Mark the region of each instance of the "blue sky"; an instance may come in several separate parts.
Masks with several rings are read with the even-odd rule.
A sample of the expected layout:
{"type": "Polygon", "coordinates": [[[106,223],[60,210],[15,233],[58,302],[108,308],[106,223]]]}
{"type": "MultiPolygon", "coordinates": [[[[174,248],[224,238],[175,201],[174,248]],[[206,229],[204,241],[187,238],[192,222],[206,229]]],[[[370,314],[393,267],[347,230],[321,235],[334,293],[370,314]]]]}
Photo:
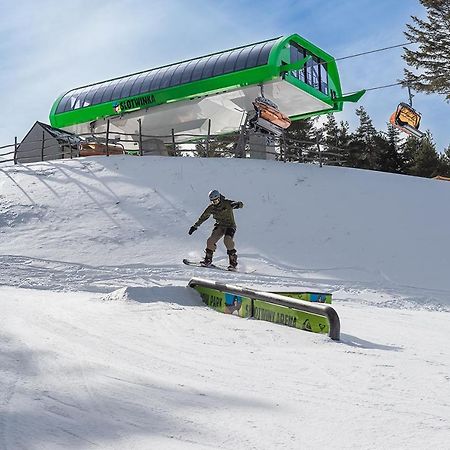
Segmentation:
{"type": "MultiPolygon", "coordinates": [[[[36,119],[48,123],[48,115],[53,102],[61,93],[75,87],[194,57],[285,34],[298,33],[337,58],[406,42],[403,32],[412,15],[425,16],[424,10],[417,0],[339,0],[261,0],[257,1],[189,0],[73,0],[66,2],[55,0],[0,0],[0,97],[3,107],[3,115],[0,125],[0,145],[12,143],[15,135],[22,139],[36,119]]],[[[344,93],[394,83],[403,76],[402,48],[341,61],[339,65],[344,93]]],[[[352,130],[357,123],[354,111],[358,105],[363,105],[378,129],[384,129],[391,113],[400,101],[407,101],[407,92],[399,86],[368,92],[356,106],[349,105],[335,118],[349,121],[352,130]]],[[[421,129],[432,132],[438,151],[444,150],[450,143],[450,106],[442,96],[417,94],[413,106],[423,114],[421,129]]]]}

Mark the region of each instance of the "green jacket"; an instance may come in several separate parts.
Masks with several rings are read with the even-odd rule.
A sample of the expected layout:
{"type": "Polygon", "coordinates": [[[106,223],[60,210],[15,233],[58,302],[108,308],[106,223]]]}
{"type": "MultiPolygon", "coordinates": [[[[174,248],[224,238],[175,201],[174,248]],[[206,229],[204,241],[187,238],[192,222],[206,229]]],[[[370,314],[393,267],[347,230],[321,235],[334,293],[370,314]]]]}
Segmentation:
{"type": "Polygon", "coordinates": [[[227,199],[221,196],[221,200],[218,205],[210,204],[201,215],[197,221],[194,225],[197,228],[204,222],[212,215],[215,221],[215,226],[229,227],[236,228],[236,225],[234,217],[233,209],[243,208],[243,203],[239,201],[235,201],[227,199]]]}

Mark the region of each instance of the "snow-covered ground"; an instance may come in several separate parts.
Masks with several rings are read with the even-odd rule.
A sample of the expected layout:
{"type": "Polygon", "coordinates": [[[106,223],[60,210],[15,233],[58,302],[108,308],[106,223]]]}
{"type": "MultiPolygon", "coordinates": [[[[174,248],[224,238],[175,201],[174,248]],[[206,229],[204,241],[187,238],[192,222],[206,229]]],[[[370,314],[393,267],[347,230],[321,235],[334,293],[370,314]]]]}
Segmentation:
{"type": "MultiPolygon", "coordinates": [[[[0,449],[9,449],[317,449],[402,449],[449,448],[450,434],[450,208],[450,183],[427,179],[349,169],[249,160],[114,156],[3,167],[0,174],[0,449]],[[266,322],[223,315],[207,308],[187,283],[193,275],[248,287],[312,289],[333,292],[333,304],[341,319],[341,341],[266,322]],[[181,263],[182,257],[201,258],[212,219],[191,236],[186,233],[207,205],[207,192],[216,187],[228,197],[245,203],[244,209],[235,211],[239,229],[236,236],[241,272],[232,273],[190,268],[181,263]]],[[[220,263],[227,260],[221,243],[214,259],[220,263]]]]}

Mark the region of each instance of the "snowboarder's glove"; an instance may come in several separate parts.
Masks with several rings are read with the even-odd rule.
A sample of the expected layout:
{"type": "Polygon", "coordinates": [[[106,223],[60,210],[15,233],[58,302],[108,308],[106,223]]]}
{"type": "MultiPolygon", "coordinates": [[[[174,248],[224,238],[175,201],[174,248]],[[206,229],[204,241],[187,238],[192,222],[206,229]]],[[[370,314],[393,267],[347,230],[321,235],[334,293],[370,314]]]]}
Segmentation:
{"type": "Polygon", "coordinates": [[[233,202],[232,205],[233,209],[236,209],[243,208],[243,202],[239,201],[235,201],[237,202],[233,202]]]}
{"type": "Polygon", "coordinates": [[[197,227],[195,226],[191,226],[189,230],[188,234],[191,235],[197,230],[197,227]]]}

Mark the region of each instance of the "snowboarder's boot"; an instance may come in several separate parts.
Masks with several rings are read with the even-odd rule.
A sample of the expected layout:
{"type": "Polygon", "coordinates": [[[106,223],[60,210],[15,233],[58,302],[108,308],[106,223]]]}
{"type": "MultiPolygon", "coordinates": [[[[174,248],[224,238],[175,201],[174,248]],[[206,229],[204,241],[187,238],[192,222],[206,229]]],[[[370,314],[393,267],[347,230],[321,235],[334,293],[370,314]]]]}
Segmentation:
{"type": "Polygon", "coordinates": [[[229,264],[228,269],[231,270],[237,269],[236,268],[238,264],[237,257],[237,253],[235,249],[231,250],[228,250],[227,253],[229,257],[229,264]]]}
{"type": "Polygon", "coordinates": [[[210,266],[212,263],[213,256],[213,252],[211,250],[207,249],[205,249],[205,256],[201,263],[204,266],[210,266]]]}

